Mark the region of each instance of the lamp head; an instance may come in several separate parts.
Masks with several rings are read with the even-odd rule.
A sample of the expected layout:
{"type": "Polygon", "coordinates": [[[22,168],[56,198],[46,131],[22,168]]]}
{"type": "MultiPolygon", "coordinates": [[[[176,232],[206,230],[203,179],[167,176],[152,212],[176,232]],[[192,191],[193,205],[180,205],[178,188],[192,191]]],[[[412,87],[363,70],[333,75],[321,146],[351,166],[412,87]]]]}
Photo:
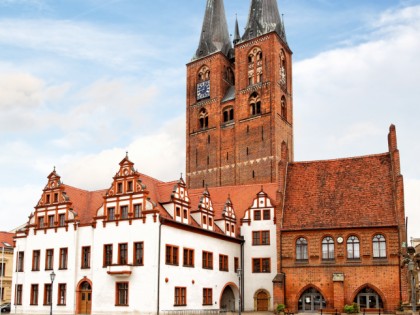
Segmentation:
{"type": "Polygon", "coordinates": [[[53,270],[52,273],[50,275],[51,282],[54,282],[56,274],[55,274],[53,270]]]}

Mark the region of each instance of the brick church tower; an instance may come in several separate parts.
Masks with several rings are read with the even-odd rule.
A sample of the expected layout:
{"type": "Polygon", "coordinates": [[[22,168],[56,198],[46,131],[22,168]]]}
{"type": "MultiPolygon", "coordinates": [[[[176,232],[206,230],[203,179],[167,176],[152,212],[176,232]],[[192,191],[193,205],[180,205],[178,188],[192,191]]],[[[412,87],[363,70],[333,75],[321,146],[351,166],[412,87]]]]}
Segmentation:
{"type": "Polygon", "coordinates": [[[187,66],[187,124],[186,128],[187,148],[186,156],[187,182],[189,187],[193,188],[265,183],[276,182],[278,175],[278,163],[280,159],[282,142],[288,146],[289,161],[293,161],[293,108],[292,85],[292,53],[287,44],[283,21],[280,17],[276,0],[252,0],[248,19],[244,34],[240,35],[237,20],[233,44],[231,43],[222,0],[208,0],[199,45],[192,61],[187,66]]]}

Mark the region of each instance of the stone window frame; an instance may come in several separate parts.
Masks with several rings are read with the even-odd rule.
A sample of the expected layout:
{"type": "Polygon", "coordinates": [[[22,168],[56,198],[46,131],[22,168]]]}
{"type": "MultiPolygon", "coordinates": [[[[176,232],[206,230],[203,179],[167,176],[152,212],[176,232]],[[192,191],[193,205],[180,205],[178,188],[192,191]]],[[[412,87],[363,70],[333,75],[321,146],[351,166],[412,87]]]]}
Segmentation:
{"type": "Polygon", "coordinates": [[[308,242],[306,238],[304,237],[300,237],[296,240],[295,245],[296,243],[296,260],[299,261],[307,261],[308,259],[308,242]]]}

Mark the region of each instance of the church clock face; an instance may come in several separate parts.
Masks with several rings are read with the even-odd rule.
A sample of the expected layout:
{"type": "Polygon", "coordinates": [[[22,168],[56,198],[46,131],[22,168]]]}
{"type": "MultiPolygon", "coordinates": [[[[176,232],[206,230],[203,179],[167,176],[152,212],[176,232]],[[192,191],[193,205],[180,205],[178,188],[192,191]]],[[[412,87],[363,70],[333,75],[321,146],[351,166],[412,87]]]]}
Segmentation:
{"type": "Polygon", "coordinates": [[[206,81],[204,81],[197,84],[197,100],[200,100],[206,98],[210,96],[210,81],[208,80],[206,81]]]}

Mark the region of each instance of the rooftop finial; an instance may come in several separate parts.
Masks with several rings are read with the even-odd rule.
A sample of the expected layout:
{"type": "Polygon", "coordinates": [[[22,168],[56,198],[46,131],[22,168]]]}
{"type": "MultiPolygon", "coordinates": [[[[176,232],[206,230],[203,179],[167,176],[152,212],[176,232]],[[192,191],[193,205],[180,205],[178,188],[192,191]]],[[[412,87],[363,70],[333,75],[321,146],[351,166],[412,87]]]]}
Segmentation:
{"type": "Polygon", "coordinates": [[[236,13],[235,31],[233,43],[235,45],[239,42],[241,38],[239,30],[239,27],[237,15],[236,13]]]}
{"type": "Polygon", "coordinates": [[[128,151],[126,151],[126,158],[128,158],[128,151]]]}

